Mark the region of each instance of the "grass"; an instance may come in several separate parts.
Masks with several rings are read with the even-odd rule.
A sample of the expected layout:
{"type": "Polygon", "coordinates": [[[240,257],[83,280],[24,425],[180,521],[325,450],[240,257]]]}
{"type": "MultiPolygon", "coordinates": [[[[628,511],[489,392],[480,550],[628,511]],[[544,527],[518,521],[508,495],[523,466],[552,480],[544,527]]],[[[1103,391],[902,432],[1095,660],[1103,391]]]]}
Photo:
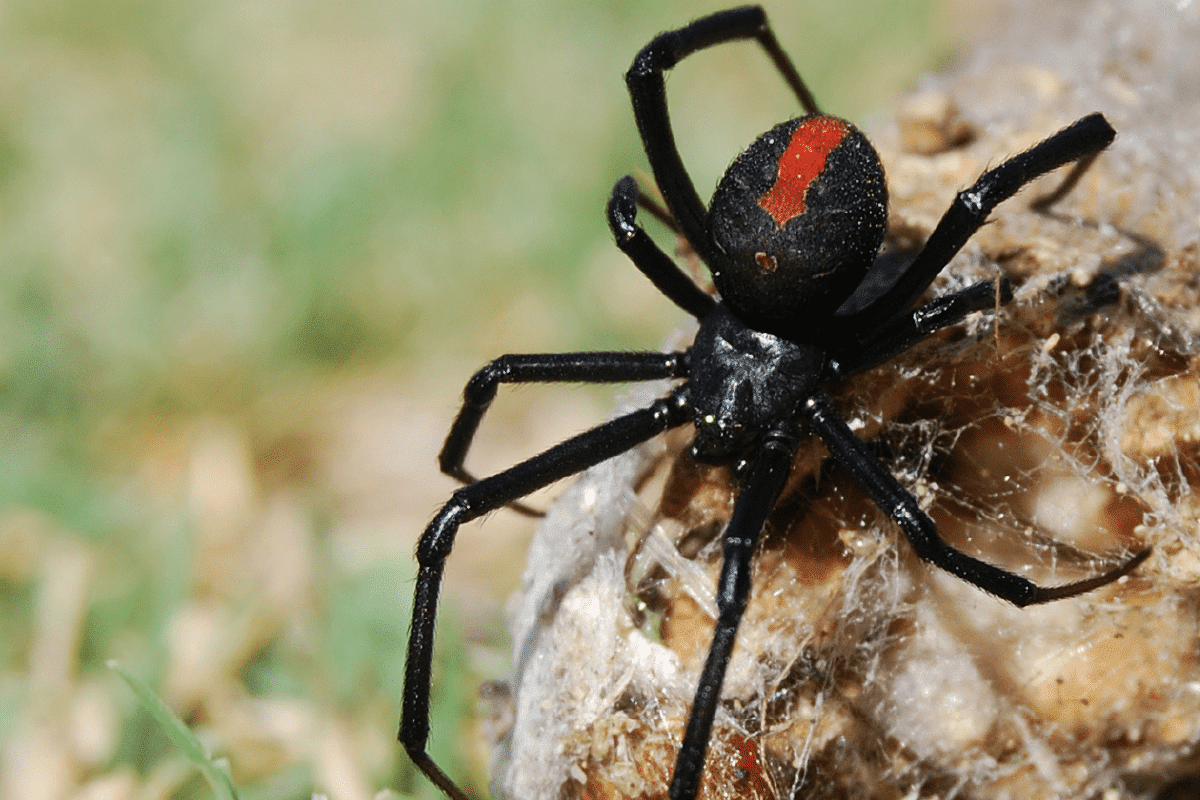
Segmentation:
{"type": "Polygon", "coordinates": [[[230,775],[227,761],[214,759],[205,746],[186,724],[170,710],[164,702],[146,685],[116,661],[109,661],[108,666],[126,682],[137,697],[142,707],[162,728],[182,754],[198,769],[208,783],[216,800],[238,800],[239,795],[230,775]]]}
{"type": "MultiPolygon", "coordinates": [[[[385,787],[407,796],[434,797],[394,745],[414,538],[452,485],[435,474],[433,457],[469,369],[501,351],[655,346],[680,317],[631,271],[610,242],[600,210],[615,179],[644,166],[620,76],[648,35],[712,9],[685,3],[325,2],[14,0],[0,21],[0,436],[0,796],[212,797],[194,766],[197,740],[222,760],[241,798],[368,797],[385,787]],[[127,686],[104,667],[113,658],[123,664],[127,686]]],[[[502,514],[466,531],[449,574],[440,643],[432,747],[451,774],[487,785],[474,717],[479,679],[504,677],[503,598],[517,583],[528,524],[502,514]]],[[[769,7],[781,39],[828,109],[857,118],[883,104],[942,52],[929,2],[864,1],[845,8],[810,1],[769,7]]],[[[682,147],[701,187],[710,186],[738,148],[794,107],[763,58],[739,46],[697,56],[669,82],[682,147]]],[[[603,415],[608,393],[547,392],[489,418],[476,464],[493,469],[603,415]]]]}

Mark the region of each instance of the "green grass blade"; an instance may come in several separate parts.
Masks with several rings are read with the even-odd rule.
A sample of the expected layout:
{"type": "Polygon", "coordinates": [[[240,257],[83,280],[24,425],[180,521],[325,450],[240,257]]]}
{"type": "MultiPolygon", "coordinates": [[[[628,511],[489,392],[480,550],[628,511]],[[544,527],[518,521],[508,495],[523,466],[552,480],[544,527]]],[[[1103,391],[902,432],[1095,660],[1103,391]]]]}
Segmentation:
{"type": "Polygon", "coordinates": [[[107,667],[117,673],[130,687],[153,718],[157,720],[169,736],[200,771],[212,788],[217,800],[238,800],[238,794],[227,768],[218,760],[213,759],[203,744],[182,720],[178,718],[148,686],[133,675],[121,663],[111,660],[107,662],[107,667]]]}

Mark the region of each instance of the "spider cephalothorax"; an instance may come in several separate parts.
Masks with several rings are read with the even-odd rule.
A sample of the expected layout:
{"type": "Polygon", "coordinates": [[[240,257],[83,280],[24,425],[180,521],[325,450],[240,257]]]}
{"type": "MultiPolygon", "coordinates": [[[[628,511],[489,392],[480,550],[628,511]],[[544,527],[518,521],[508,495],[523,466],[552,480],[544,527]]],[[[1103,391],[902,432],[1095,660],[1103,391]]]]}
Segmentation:
{"type": "Polygon", "coordinates": [[[956,198],[920,251],[884,291],[846,305],[874,264],[886,229],[886,190],[880,158],[862,133],[843,120],[822,114],[756,5],[714,14],[656,37],[638,53],[626,77],[642,142],[670,214],[662,214],[710,269],[721,300],[704,293],[636,224],[639,201],[655,211],[631,177],[617,181],[606,211],[618,246],[668,298],[700,321],[693,346],[682,352],[600,352],[500,356],[472,377],[440,456],[442,470],[465,482],[430,523],[420,539],[400,738],[414,763],[454,800],[468,797],[426,753],[433,635],[442,570],[460,524],[516,501],[543,486],[597,464],[671,428],[693,423],[692,455],[701,461],[733,464],[739,492],[723,536],[723,560],[717,591],[718,619],[671,778],[671,799],[695,798],[724,677],[750,590],[751,564],[764,524],[786,484],[802,440],[819,436],[832,458],[899,527],[920,558],[1020,607],[1085,593],[1125,575],[1149,555],[1145,549],[1103,575],[1049,589],[959,551],[941,538],[932,519],[834,409],[823,388],[886,361],[936,331],[1012,298],[1006,280],[988,281],[915,305],[940,272],[997,205],[1036,178],[1066,164],[1076,164],[1055,199],[1116,135],[1102,115],[1091,114],[988,171],[956,198]],[[708,209],[702,204],[676,149],[666,106],[664,72],[696,50],[738,39],[754,39],[763,47],[798,98],[806,114],[772,128],[737,158],[721,180],[708,209]],[[473,435],[502,382],[619,382],[676,378],[676,388],[646,408],[627,413],[486,479],[475,480],[463,466],[473,435]]]}
{"type": "Polygon", "coordinates": [[[798,342],[744,326],[726,304],[721,304],[702,320],[691,353],[690,376],[690,395],[696,431],[690,451],[698,460],[710,462],[728,461],[745,453],[772,424],[782,421],[813,391],[824,367],[824,353],[815,345],[798,342]]]}

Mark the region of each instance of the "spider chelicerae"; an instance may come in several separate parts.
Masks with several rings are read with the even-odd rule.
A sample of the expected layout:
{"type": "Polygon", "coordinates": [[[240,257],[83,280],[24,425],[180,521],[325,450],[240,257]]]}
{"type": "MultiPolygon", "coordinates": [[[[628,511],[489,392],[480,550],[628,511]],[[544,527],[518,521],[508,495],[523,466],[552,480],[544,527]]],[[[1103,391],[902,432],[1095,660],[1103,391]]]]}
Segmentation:
{"type": "Polygon", "coordinates": [[[698,790],[713,721],[739,623],[749,598],[751,562],[764,525],[788,479],[799,444],[807,435],[819,436],[831,456],[899,527],[920,558],[1020,607],[1075,596],[1119,579],[1148,557],[1145,549],[1111,571],[1063,586],[1045,587],[959,551],[941,538],[933,521],[833,408],[823,387],[881,364],[934,332],[1012,298],[1007,280],[984,281],[912,308],[939,273],[999,204],[1037,177],[1068,164],[1075,165],[1055,192],[1035,202],[1047,206],[1063,195],[1116,134],[1101,114],[1090,114],[987,172],[955,199],[919,252],[886,289],[864,302],[848,303],[878,258],[887,223],[886,186],[880,158],[866,137],[847,121],[822,113],[771,30],[761,7],[749,6],[719,12],[657,36],[637,54],[626,78],[644,148],[673,225],[711,272],[719,300],[700,289],[636,223],[638,205],[650,205],[631,176],[617,182],[606,211],[617,245],[666,297],[700,321],[693,346],[680,352],[595,352],[501,356],[473,375],[439,458],[443,472],[464,481],[420,537],[399,739],[416,765],[453,800],[467,800],[467,795],[426,753],[434,626],[441,576],[459,525],[506,505],[529,512],[516,501],[535,490],[611,458],[669,429],[691,423],[695,430],[689,455],[700,462],[731,464],[740,490],[723,536],[723,561],[717,588],[718,619],[679,750],[669,793],[672,800],[692,800],[698,790]],[[697,50],[740,39],[756,39],[796,95],[805,114],[773,127],[747,148],[725,172],[707,209],[701,201],[676,149],[666,103],[663,73],[697,50]],[[646,381],[672,378],[679,382],[663,399],[584,432],[491,477],[477,480],[463,467],[470,444],[501,383],[646,381]]]}

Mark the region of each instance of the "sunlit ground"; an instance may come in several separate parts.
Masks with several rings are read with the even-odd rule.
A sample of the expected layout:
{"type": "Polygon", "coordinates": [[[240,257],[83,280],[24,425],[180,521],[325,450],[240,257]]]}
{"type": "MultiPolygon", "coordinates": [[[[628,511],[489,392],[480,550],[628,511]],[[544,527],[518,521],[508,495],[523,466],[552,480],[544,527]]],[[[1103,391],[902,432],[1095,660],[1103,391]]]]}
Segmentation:
{"type": "MultiPolygon", "coordinates": [[[[305,2],[16,0],[0,7],[0,618],[0,797],[210,797],[208,784],[105,661],[116,659],[160,696],[229,767],[243,798],[370,797],[381,789],[432,798],[394,742],[415,537],[454,484],[437,473],[434,457],[471,370],[499,352],[656,346],[682,318],[612,247],[601,210],[614,180],[644,166],[620,76],[650,35],[716,7],[679,2],[305,2]]],[[[943,54],[950,37],[935,23],[931,1],[812,2],[769,6],[779,36],[827,109],[866,122],[943,54]]],[[[433,728],[436,757],[455,775],[486,781],[471,722],[479,680],[506,675],[503,600],[518,582],[530,521],[504,511],[464,530],[448,574],[433,728]]],[[[740,44],[693,58],[669,80],[677,133],[703,195],[742,146],[796,107],[755,48],[740,44]]],[[[572,388],[503,394],[470,463],[481,473],[496,469],[605,417],[613,391],[572,388]]]]}

